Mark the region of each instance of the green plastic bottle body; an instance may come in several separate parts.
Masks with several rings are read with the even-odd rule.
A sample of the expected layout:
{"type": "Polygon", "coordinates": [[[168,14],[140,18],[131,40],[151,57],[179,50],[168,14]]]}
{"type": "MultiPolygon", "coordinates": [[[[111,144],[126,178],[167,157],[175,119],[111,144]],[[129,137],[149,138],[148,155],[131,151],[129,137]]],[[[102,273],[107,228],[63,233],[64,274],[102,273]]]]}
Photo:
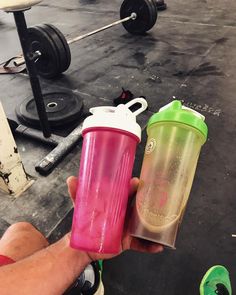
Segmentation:
{"type": "Polygon", "coordinates": [[[175,242],[178,228],[183,216],[189,196],[201,148],[205,141],[205,137],[196,129],[190,126],[180,123],[174,122],[162,122],[153,124],[148,127],[148,138],[142,168],[140,179],[141,180],[136,199],[136,204],[133,215],[131,235],[156,242],[175,249],[175,242]]]}

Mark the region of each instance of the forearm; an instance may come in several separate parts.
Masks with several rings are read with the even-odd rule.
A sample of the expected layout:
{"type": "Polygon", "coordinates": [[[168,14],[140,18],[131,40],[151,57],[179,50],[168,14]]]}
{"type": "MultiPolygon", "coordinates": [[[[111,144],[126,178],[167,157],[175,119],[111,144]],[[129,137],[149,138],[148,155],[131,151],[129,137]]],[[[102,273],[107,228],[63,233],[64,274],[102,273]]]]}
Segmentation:
{"type": "Polygon", "coordinates": [[[75,280],[84,269],[90,262],[88,255],[82,252],[74,250],[69,247],[69,239],[67,235],[62,240],[35,254],[30,257],[11,265],[0,268],[0,295],[7,295],[15,294],[22,295],[39,295],[61,295],[75,280]]]}

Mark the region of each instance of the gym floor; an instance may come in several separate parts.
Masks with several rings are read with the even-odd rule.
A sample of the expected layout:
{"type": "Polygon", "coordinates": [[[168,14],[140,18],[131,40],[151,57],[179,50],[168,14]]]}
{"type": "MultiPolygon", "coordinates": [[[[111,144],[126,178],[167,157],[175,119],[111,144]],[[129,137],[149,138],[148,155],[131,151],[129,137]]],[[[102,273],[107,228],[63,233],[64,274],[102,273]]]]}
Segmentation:
{"type": "MultiPolygon", "coordinates": [[[[167,0],[168,10],[159,13],[157,25],[145,36],[131,36],[120,26],[72,45],[72,65],[66,73],[53,81],[41,80],[43,91],[61,88],[68,88],[76,91],[84,99],[86,111],[92,106],[105,105],[112,105],[113,99],[119,95],[122,87],[131,90],[136,96],[145,95],[149,104],[149,110],[139,117],[139,121],[144,131],[148,118],[162,106],[171,101],[174,97],[184,101],[185,105],[202,112],[209,127],[209,138],[202,151],[188,205],[178,238],[176,251],[166,250],[161,255],[152,255],[128,252],[110,261],[105,262],[104,281],[107,295],[132,295],[157,294],[166,295],[199,294],[198,289],[201,278],[207,269],[216,264],[225,265],[229,270],[233,279],[236,274],[236,239],[231,236],[236,233],[236,200],[235,195],[236,179],[236,156],[235,152],[236,140],[236,82],[236,46],[236,2],[232,0],[171,0],[167,0]]],[[[17,221],[30,221],[54,242],[70,229],[72,206],[67,194],[66,179],[69,175],[76,175],[78,171],[81,147],[81,142],[48,177],[41,177],[34,169],[35,164],[50,151],[49,147],[16,136],[16,141],[27,172],[37,180],[21,197],[15,199],[0,193],[0,234],[11,224],[17,221]]],[[[119,8],[122,1],[90,0],[46,0],[25,13],[29,26],[41,23],[52,23],[68,37],[72,37],[119,19],[119,8]]],[[[23,74],[0,76],[0,98],[8,117],[16,120],[15,107],[31,94],[28,77],[23,74]]],[[[21,52],[15,26],[12,15],[0,12],[0,56],[1,62],[21,52]]],[[[143,143],[139,146],[135,164],[134,175],[139,176],[146,136],[143,131],[143,143]]],[[[232,279],[233,289],[236,288],[236,281],[232,279]]]]}

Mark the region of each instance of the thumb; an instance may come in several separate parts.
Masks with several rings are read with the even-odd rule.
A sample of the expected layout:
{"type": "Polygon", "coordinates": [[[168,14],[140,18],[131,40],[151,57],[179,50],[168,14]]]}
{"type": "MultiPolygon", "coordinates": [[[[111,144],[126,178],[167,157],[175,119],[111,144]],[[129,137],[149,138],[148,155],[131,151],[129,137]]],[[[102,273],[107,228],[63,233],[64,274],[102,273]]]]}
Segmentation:
{"type": "Polygon", "coordinates": [[[67,180],[68,192],[71,199],[74,205],[76,197],[77,183],[77,178],[73,176],[69,177],[67,180]]]}
{"type": "Polygon", "coordinates": [[[131,179],[130,183],[129,196],[132,197],[136,194],[139,184],[140,180],[136,177],[135,177],[131,179]]]}

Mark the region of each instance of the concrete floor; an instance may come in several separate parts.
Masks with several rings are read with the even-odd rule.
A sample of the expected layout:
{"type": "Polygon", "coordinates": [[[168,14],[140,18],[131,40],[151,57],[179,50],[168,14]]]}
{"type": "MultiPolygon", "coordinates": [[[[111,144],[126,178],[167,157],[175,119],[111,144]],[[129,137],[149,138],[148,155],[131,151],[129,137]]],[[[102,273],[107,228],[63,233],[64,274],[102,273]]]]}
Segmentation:
{"type": "MultiPolygon", "coordinates": [[[[131,36],[121,27],[116,27],[111,31],[102,33],[71,46],[72,56],[72,65],[64,75],[52,82],[41,80],[43,89],[69,88],[78,92],[84,100],[86,109],[92,106],[112,104],[112,99],[118,96],[122,87],[129,88],[136,96],[145,95],[149,104],[149,110],[138,119],[144,130],[148,118],[163,105],[171,101],[173,97],[183,100],[185,104],[205,114],[209,130],[209,139],[202,151],[186,214],[178,238],[176,251],[165,250],[161,255],[152,255],[128,252],[110,261],[105,263],[104,279],[107,295],[141,295],[152,294],[171,295],[198,294],[198,288],[201,278],[206,270],[214,264],[223,264],[228,268],[233,279],[236,273],[236,240],[230,236],[236,232],[236,203],[235,198],[236,156],[234,151],[236,144],[236,103],[235,96],[236,90],[235,75],[236,59],[236,2],[232,0],[225,1],[213,0],[167,0],[168,10],[160,13],[156,27],[145,36],[131,36]]],[[[65,181],[68,176],[77,174],[79,164],[81,142],[48,177],[42,177],[35,172],[34,165],[49,151],[48,147],[41,146],[32,141],[16,137],[17,144],[28,173],[37,178],[34,185],[17,200],[0,193],[0,234],[13,222],[27,220],[39,227],[53,242],[70,229],[72,207],[68,198],[65,181]]],[[[58,27],[67,36],[74,36],[110,22],[119,17],[119,7],[122,1],[94,0],[96,1],[78,0],[46,0],[26,13],[28,24],[51,23],[58,27]]],[[[27,75],[0,75],[0,98],[9,118],[15,118],[14,107],[31,93],[27,75]]],[[[0,12],[0,59],[5,60],[20,52],[19,44],[12,15],[0,12]]],[[[134,175],[139,176],[145,140],[144,132],[144,140],[138,149],[134,171],[134,175]]],[[[236,284],[232,279],[234,289],[236,284]]]]}

